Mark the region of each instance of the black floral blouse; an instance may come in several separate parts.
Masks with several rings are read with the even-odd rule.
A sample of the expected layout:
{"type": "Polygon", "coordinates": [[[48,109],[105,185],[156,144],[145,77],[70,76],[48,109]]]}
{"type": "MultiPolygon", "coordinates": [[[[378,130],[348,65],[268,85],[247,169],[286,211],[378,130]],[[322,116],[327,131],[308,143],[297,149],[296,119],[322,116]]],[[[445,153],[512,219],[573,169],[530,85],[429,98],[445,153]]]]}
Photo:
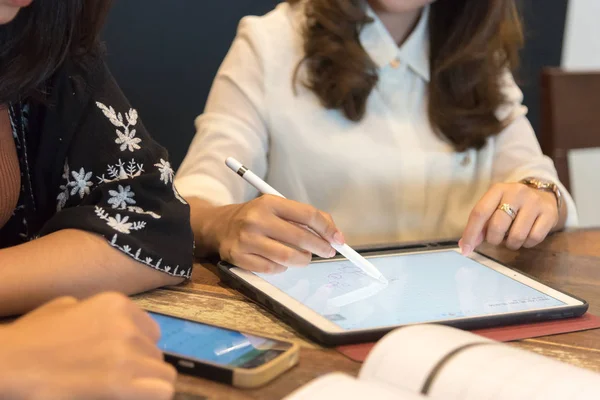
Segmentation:
{"type": "Polygon", "coordinates": [[[103,62],[99,62],[85,68],[67,61],[48,85],[49,96],[42,102],[30,100],[25,103],[9,104],[9,112],[20,165],[22,186],[18,205],[12,217],[0,231],[0,248],[16,245],[64,229],[77,229],[95,233],[104,237],[110,245],[147,266],[175,276],[190,278],[193,260],[193,237],[189,220],[189,207],[173,186],[174,172],[169,162],[166,150],[153,141],[146,131],[135,109],[130,106],[103,62]]]}

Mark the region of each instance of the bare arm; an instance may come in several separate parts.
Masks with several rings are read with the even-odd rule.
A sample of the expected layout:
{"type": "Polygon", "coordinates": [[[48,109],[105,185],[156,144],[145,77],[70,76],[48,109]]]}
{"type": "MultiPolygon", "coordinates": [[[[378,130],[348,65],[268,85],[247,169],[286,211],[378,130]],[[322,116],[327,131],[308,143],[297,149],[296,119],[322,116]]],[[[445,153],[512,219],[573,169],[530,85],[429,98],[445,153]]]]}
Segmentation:
{"type": "Polygon", "coordinates": [[[80,302],[71,297],[61,297],[38,308],[12,323],[0,326],[0,391],[2,400],[59,399],[83,400],[96,399],[165,400],[173,398],[176,370],[164,362],[162,353],[156,346],[161,331],[155,321],[124,296],[113,293],[105,293],[80,302]]]}
{"type": "Polygon", "coordinates": [[[117,291],[127,294],[134,294],[165,285],[173,285],[181,282],[182,278],[174,277],[141,264],[112,247],[102,238],[93,234],[77,230],[63,230],[22,245],[0,250],[0,316],[16,315],[26,312],[56,297],[66,295],[82,298],[108,290],[117,291]]]}

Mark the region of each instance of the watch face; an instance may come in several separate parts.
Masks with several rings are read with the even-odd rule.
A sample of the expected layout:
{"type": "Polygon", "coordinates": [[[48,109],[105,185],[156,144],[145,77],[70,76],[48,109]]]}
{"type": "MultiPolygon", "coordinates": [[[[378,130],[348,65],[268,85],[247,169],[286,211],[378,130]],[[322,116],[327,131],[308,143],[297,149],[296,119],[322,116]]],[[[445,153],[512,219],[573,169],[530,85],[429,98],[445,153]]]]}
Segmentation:
{"type": "Polygon", "coordinates": [[[530,184],[540,189],[548,189],[552,188],[553,184],[553,183],[546,181],[534,178],[532,178],[527,180],[530,184]]]}
{"type": "Polygon", "coordinates": [[[536,182],[539,188],[545,189],[550,188],[552,184],[547,182],[537,180],[539,181],[536,182]]]}

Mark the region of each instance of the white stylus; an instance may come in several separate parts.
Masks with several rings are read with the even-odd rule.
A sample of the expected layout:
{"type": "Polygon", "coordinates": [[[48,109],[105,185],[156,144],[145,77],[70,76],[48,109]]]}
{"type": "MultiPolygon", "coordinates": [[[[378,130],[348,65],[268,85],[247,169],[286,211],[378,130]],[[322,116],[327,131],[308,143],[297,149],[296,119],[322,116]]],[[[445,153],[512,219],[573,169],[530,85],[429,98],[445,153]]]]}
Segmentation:
{"type": "MultiPolygon", "coordinates": [[[[285,198],[284,196],[234,158],[228,157],[225,162],[227,166],[263,194],[267,194],[285,198]]],[[[340,245],[331,242],[332,247],[365,273],[369,276],[383,283],[388,284],[387,280],[375,266],[346,244],[340,245]]]]}

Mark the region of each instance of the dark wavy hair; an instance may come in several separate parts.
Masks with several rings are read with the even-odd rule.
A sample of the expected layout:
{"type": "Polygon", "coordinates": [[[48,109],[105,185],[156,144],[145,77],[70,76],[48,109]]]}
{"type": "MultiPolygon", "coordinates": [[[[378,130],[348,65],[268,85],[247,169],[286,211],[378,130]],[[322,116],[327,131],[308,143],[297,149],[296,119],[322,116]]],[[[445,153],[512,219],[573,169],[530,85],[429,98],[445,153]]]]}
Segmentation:
{"type": "MultiPolygon", "coordinates": [[[[501,77],[506,68],[513,69],[518,65],[518,54],[523,42],[521,23],[514,0],[438,0],[431,4],[429,20],[430,60],[430,83],[428,87],[428,112],[430,122],[439,135],[448,139],[457,151],[484,147],[488,137],[499,133],[509,122],[498,120],[494,113],[505,101],[500,85],[501,77]]],[[[377,67],[360,43],[359,36],[361,29],[372,21],[365,13],[365,0],[288,0],[290,4],[304,3],[307,22],[303,32],[305,58],[299,65],[306,64],[308,75],[304,85],[316,94],[325,108],[340,110],[350,121],[359,121],[364,117],[367,100],[378,80],[377,67]]]]}
{"type": "Polygon", "coordinates": [[[31,96],[43,97],[43,85],[67,58],[83,63],[90,56],[99,55],[100,49],[98,37],[111,4],[111,0],[35,0],[30,6],[22,9],[13,21],[0,27],[0,104],[4,104],[31,96]]]}

